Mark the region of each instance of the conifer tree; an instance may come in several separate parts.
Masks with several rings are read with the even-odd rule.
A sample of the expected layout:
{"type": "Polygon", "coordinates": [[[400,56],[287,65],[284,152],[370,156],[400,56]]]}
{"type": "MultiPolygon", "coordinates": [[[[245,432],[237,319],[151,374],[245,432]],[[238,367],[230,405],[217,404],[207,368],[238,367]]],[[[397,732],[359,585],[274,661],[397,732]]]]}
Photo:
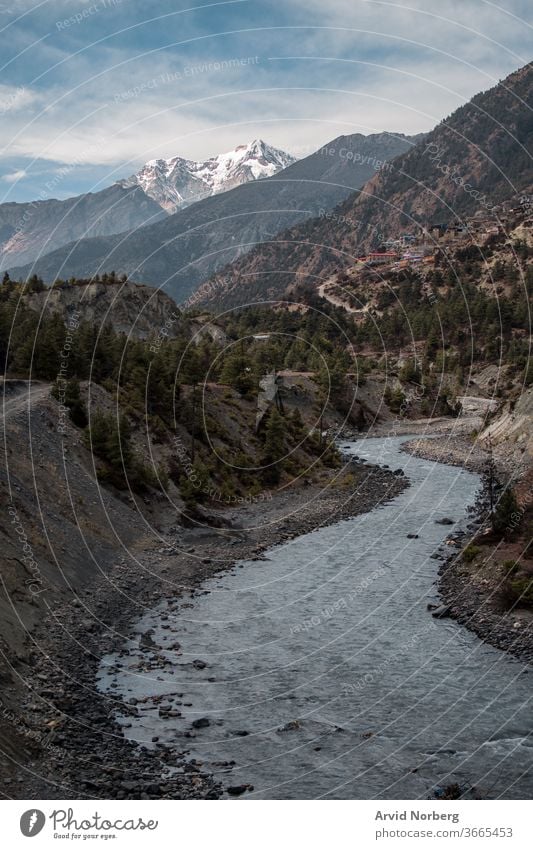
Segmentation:
{"type": "Polygon", "coordinates": [[[283,464],[282,459],[286,452],[286,434],[287,430],[285,420],[276,407],[273,407],[269,415],[264,434],[264,450],[262,460],[262,464],[266,467],[263,473],[263,477],[266,483],[275,484],[279,482],[283,468],[283,464]]]}

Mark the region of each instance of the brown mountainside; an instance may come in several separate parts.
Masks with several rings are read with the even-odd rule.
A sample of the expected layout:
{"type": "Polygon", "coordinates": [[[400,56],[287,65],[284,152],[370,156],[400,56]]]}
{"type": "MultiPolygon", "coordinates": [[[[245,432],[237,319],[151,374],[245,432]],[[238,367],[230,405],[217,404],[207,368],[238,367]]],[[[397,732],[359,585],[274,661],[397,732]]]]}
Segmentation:
{"type": "Polygon", "coordinates": [[[238,261],[224,268],[202,286],[193,302],[228,307],[251,301],[277,297],[297,282],[313,286],[336,269],[351,264],[356,255],[385,238],[396,236],[405,229],[415,233],[428,223],[462,221],[476,212],[497,218],[496,204],[514,198],[527,191],[533,183],[532,151],[533,119],[531,111],[533,72],[531,65],[527,65],[490,90],[479,94],[441,123],[414,148],[398,157],[330,213],[283,232],[277,238],[259,246],[238,261]]]}

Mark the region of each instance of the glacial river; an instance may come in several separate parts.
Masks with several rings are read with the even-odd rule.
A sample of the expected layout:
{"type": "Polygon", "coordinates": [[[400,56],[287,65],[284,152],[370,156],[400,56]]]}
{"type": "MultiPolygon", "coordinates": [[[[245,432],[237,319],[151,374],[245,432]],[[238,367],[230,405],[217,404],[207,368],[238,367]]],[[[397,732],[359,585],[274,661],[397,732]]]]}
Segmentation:
{"type": "Polygon", "coordinates": [[[139,718],[121,719],[125,734],[146,745],[170,743],[184,747],[225,785],[251,784],[255,789],[241,798],[428,798],[436,787],[457,783],[486,798],[529,798],[533,795],[532,678],[522,663],[487,645],[454,621],[432,619],[426,604],[438,599],[436,587],[438,560],[432,559],[452,529],[435,521],[446,516],[463,526],[481,484],[478,476],[467,471],[411,457],[398,449],[407,437],[342,443],[344,452],[404,470],[412,485],[391,503],[368,513],[306,535],[268,551],[266,560],[246,563],[204,583],[207,593],[161,605],[138,622],[138,637],[129,642],[123,668],[117,671],[113,655],[103,659],[99,684],[104,691],[130,699],[167,693],[162,712],[180,713],[163,719],[151,700],[139,704],[139,718]],[[148,655],[139,648],[140,634],[152,628],[156,652],[170,663],[144,672],[135,667],[148,655]],[[210,721],[190,738],[182,737],[200,717],[210,721]],[[169,647],[179,642],[179,654],[169,647]]]}

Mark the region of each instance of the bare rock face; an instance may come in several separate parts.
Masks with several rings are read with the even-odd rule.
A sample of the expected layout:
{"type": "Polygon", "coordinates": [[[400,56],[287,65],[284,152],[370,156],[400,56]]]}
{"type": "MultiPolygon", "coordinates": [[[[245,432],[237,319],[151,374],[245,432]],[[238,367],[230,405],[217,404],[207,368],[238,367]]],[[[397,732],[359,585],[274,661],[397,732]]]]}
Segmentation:
{"type": "Polygon", "coordinates": [[[508,402],[501,414],[480,434],[480,441],[485,445],[491,442],[497,459],[515,473],[528,468],[533,464],[533,386],[524,391],[519,399],[514,405],[508,402]]]}
{"type": "Polygon", "coordinates": [[[115,331],[139,339],[174,338],[180,326],[179,318],[180,314],[174,301],[162,291],[146,286],[129,282],[101,282],[83,281],[78,283],[55,286],[49,290],[25,296],[27,306],[39,312],[46,311],[62,315],[66,323],[71,318],[90,322],[99,327],[106,322],[112,323],[115,331]]]}
{"type": "Polygon", "coordinates": [[[264,377],[260,380],[257,406],[256,423],[256,432],[259,430],[266,416],[279,397],[279,391],[284,379],[274,372],[262,376],[264,377]]]}

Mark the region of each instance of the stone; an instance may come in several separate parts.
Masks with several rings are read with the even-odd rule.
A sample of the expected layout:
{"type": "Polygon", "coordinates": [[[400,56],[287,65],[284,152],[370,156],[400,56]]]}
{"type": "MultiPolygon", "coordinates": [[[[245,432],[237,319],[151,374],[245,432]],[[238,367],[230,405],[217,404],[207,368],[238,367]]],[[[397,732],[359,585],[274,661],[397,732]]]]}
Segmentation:
{"type": "Polygon", "coordinates": [[[210,721],[207,717],[203,717],[198,719],[197,719],[192,722],[192,727],[196,729],[204,728],[210,726],[210,721]]]}
{"type": "Polygon", "coordinates": [[[249,789],[250,785],[246,784],[241,785],[231,786],[227,788],[227,793],[233,796],[237,796],[241,795],[249,789]]]}
{"type": "Polygon", "coordinates": [[[450,616],[451,610],[448,605],[441,605],[432,611],[432,616],[439,619],[446,618],[450,616]]]}

